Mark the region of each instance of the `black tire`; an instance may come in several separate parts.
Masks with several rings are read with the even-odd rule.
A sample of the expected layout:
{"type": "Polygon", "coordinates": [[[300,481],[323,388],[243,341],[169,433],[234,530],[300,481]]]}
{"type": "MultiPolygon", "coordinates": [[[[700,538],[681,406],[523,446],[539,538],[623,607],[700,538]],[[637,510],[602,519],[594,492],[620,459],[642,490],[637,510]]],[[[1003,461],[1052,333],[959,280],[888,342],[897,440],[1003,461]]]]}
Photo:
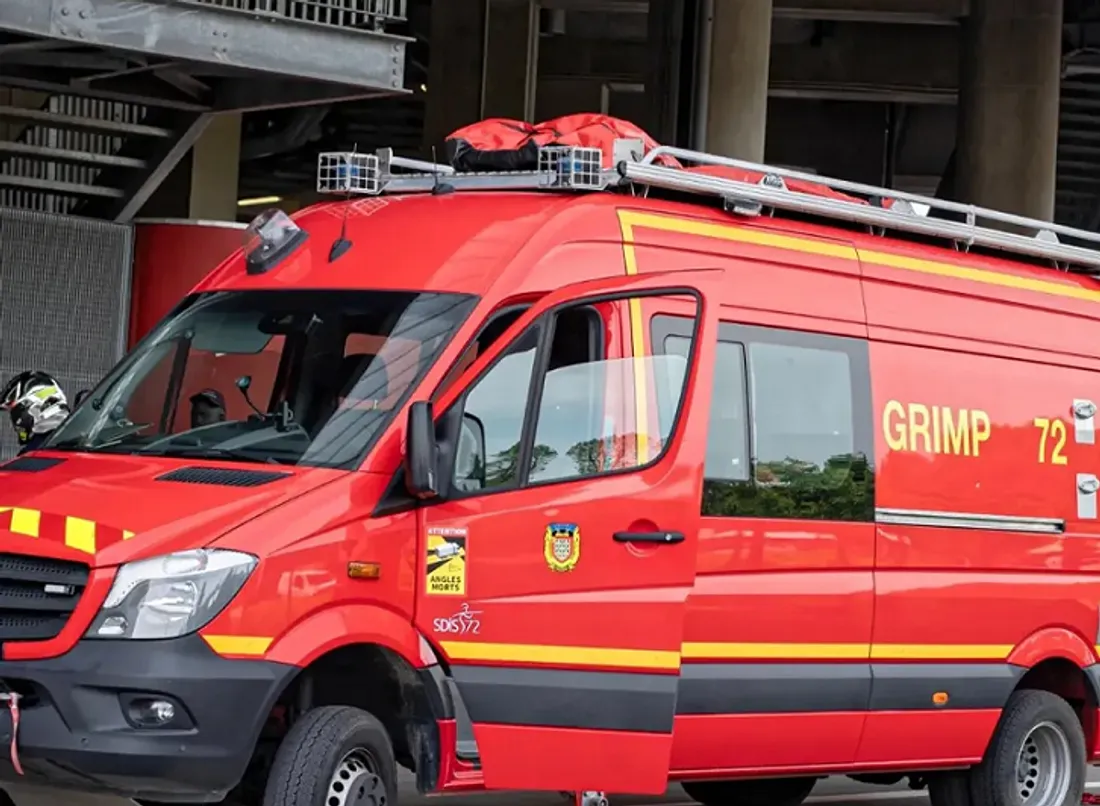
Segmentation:
{"type": "Polygon", "coordinates": [[[971,802],[977,806],[997,804],[1001,806],[1079,806],[1083,795],[1087,768],[1085,735],[1076,713],[1064,699],[1046,691],[1022,690],[1013,693],[1006,704],[992,739],[980,764],[970,772],[971,802]],[[1068,784],[1062,797],[1055,803],[1044,803],[1042,797],[1044,782],[1052,779],[1050,764],[1044,772],[1041,766],[1042,757],[1052,754],[1060,759],[1068,784]],[[1035,754],[1025,758],[1025,781],[1032,781],[1031,795],[1024,797],[1026,783],[1018,782],[1018,764],[1025,749],[1025,738],[1035,754]]]}
{"type": "Polygon", "coordinates": [[[800,806],[814,788],[817,779],[813,777],[799,777],[795,778],[760,779],[724,781],[688,781],[681,784],[687,795],[704,806],[800,806]]]}
{"type": "Polygon", "coordinates": [[[392,744],[382,723],[370,713],[349,706],[327,706],[308,711],[289,731],[278,749],[264,793],[263,806],[335,806],[328,801],[330,784],[340,789],[345,806],[396,806],[396,766],[392,744]],[[364,759],[370,759],[376,778],[357,778],[364,759]],[[337,780],[338,769],[344,760],[358,750],[358,754],[350,759],[343,780],[337,780]],[[348,793],[348,784],[358,788],[348,793]]]}
{"type": "Polygon", "coordinates": [[[928,789],[930,806],[972,806],[972,802],[970,786],[971,770],[953,770],[931,774],[928,779],[928,789]]]}

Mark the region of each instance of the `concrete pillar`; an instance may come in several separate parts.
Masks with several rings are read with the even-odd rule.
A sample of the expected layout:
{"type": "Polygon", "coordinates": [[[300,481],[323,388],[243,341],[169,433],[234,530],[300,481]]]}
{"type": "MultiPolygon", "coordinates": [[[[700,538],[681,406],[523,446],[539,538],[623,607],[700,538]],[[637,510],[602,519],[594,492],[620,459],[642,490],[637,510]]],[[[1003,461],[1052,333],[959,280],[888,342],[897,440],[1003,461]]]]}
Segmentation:
{"type": "Polygon", "coordinates": [[[1054,212],[1060,83],[1060,68],[1063,2],[1051,0],[971,0],[969,17],[964,20],[955,185],[955,197],[964,202],[1051,221],[1054,212]]]}
{"type": "Polygon", "coordinates": [[[431,0],[430,49],[422,156],[430,158],[433,146],[439,159],[444,159],[443,142],[447,135],[456,129],[477,121],[481,114],[481,108],[486,0],[431,0]]]}
{"type": "Polygon", "coordinates": [[[764,160],[772,14],[772,0],[714,0],[712,31],[710,41],[711,57],[707,100],[706,140],[701,144],[707,151],[730,157],[760,162],[764,160]]]}
{"type": "Polygon", "coordinates": [[[241,116],[237,114],[217,115],[193,147],[191,157],[189,218],[196,219],[235,221],[237,214],[241,128],[241,116]]]}
{"type": "Polygon", "coordinates": [[[504,117],[534,122],[535,97],[536,93],[539,37],[539,4],[533,0],[487,0],[488,13],[485,30],[481,109],[481,118],[504,117]]]}
{"type": "Polygon", "coordinates": [[[681,66],[684,38],[685,0],[649,0],[647,19],[647,34],[648,52],[644,83],[646,116],[632,121],[644,128],[661,144],[678,145],[681,78],[681,66]]]}

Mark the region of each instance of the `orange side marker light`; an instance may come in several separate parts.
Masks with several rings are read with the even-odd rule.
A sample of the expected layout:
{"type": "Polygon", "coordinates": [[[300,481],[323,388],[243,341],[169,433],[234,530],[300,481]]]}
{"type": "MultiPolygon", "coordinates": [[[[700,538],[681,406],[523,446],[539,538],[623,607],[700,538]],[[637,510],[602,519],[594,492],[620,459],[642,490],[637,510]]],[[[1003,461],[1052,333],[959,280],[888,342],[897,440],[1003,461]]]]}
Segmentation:
{"type": "Polygon", "coordinates": [[[380,578],[381,572],[381,567],[379,563],[365,562],[353,562],[348,562],[348,567],[347,571],[349,578],[365,580],[375,580],[380,578]]]}
{"type": "Polygon", "coordinates": [[[935,706],[943,706],[947,704],[949,700],[949,696],[947,692],[939,691],[941,692],[935,692],[932,696],[932,701],[935,706]]]}

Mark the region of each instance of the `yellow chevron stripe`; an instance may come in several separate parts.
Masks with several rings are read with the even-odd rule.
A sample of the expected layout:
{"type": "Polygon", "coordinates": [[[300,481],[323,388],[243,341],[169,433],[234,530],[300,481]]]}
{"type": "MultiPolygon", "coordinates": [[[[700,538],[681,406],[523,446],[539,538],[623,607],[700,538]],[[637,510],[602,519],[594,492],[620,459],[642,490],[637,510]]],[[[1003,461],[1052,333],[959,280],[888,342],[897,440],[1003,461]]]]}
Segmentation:
{"type": "Polygon", "coordinates": [[[20,534],[31,537],[38,537],[41,517],[40,511],[23,508],[12,508],[11,523],[9,529],[12,533],[20,534]]]}
{"type": "Polygon", "coordinates": [[[95,553],[96,524],[92,521],[74,517],[68,515],[65,526],[65,544],[69,547],[79,551],[90,553],[95,553]]]}

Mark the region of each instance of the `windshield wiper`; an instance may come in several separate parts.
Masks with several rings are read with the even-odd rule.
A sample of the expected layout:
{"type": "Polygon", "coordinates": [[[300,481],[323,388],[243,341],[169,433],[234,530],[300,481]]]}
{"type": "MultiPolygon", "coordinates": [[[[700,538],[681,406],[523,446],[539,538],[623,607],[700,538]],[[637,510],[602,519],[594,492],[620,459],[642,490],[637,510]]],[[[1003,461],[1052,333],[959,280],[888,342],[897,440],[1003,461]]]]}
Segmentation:
{"type": "Polygon", "coordinates": [[[257,463],[284,464],[272,456],[258,456],[254,453],[243,450],[212,447],[184,447],[166,448],[149,451],[136,451],[135,453],[142,455],[188,458],[211,458],[224,459],[257,463]]]}

